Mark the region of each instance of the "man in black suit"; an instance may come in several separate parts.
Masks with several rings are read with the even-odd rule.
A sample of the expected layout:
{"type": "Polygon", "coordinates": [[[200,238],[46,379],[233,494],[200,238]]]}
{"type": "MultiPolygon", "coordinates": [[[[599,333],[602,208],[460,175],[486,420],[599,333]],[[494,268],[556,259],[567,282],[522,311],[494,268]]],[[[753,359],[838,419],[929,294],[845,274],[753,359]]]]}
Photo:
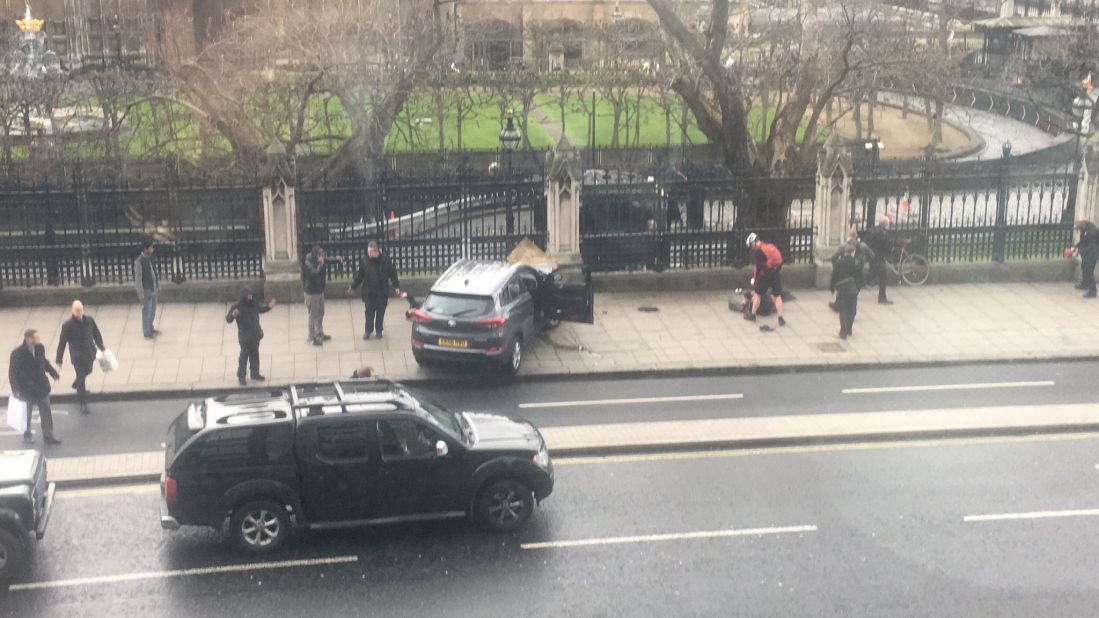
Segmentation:
{"type": "Polygon", "coordinates": [[[48,373],[56,381],[61,377],[49,362],[37,331],[29,328],[24,334],[24,342],[11,352],[9,363],[9,380],[13,395],[27,404],[27,428],[24,434],[24,443],[33,443],[33,433],[30,428],[31,413],[34,406],[38,405],[44,439],[47,444],[61,444],[60,440],[56,439],[53,434],[53,422],[49,396],[51,389],[47,376],[48,373]]]}
{"type": "Polygon", "coordinates": [[[72,363],[77,376],[73,384],[83,414],[88,414],[86,382],[86,378],[92,371],[97,350],[105,350],[101,334],[95,321],[91,316],[87,316],[81,301],[77,300],[72,303],[72,317],[62,326],[59,343],[55,357],[55,361],[58,367],[62,366],[65,349],[68,345],[72,363]]]}

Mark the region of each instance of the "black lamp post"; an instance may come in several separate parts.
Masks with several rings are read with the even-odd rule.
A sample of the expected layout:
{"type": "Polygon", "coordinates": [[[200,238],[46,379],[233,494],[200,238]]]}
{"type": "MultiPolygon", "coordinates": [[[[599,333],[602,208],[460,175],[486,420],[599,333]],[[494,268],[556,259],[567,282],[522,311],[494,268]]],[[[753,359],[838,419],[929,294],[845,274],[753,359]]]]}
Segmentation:
{"type": "Polygon", "coordinates": [[[512,107],[508,107],[506,111],[506,124],[500,133],[499,137],[501,148],[507,159],[507,169],[510,176],[512,170],[511,153],[518,148],[521,138],[521,132],[515,127],[512,107]]]}
{"type": "MultiPolygon", "coordinates": [[[[868,155],[870,176],[872,181],[876,180],[877,167],[880,157],[880,153],[884,148],[884,143],[877,137],[864,141],[863,145],[868,155]]],[[[872,194],[870,203],[866,213],[866,225],[870,227],[876,224],[877,216],[877,208],[878,198],[877,187],[872,184],[872,194]]]]}

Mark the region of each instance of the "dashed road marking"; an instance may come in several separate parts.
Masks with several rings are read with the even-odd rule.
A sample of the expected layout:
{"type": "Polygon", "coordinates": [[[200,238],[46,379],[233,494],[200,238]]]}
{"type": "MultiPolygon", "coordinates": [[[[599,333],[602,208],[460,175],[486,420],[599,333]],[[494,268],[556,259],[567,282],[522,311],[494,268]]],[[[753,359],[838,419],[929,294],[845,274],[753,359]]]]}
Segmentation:
{"type": "Polygon", "coordinates": [[[318,566],[353,563],[358,561],[358,556],[340,556],[331,558],[279,561],[174,570],[141,572],[122,574],[15,584],[10,586],[11,591],[20,591],[112,584],[145,580],[200,576],[205,575],[318,566]]]}
{"type": "Polygon", "coordinates": [[[706,401],[733,400],[743,399],[743,394],[736,393],[728,394],[700,395],[628,398],[595,400],[585,400],[519,403],[518,407],[522,409],[566,407],[601,406],[608,405],[641,404],[706,401]]]}
{"type": "Polygon", "coordinates": [[[521,549],[530,550],[568,548],[637,543],[644,543],[704,539],[726,537],[753,536],[816,532],[818,528],[814,525],[800,525],[794,526],[735,529],[629,536],[595,538],[572,540],[525,543],[520,545],[521,549]]]}
{"type": "Polygon", "coordinates": [[[1055,386],[1055,381],[1032,381],[1028,382],[973,383],[965,384],[918,385],[908,386],[857,388],[842,389],[842,394],[865,394],[934,391],[965,390],[981,390],[1005,388],[1021,388],[1055,386]]]}
{"type": "Polygon", "coordinates": [[[1099,509],[1078,509],[1076,510],[1040,511],[1032,512],[973,515],[964,516],[963,521],[969,523],[996,521],[1021,520],[1055,518],[1099,516],[1099,509]]]}

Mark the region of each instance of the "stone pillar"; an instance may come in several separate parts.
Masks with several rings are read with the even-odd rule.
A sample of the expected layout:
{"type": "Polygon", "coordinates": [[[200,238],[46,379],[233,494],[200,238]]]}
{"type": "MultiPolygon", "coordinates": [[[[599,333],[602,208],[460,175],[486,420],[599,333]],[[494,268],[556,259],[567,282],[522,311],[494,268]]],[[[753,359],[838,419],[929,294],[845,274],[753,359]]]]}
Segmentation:
{"type": "Polygon", "coordinates": [[[545,184],[547,233],[546,250],[552,259],[562,266],[579,265],[582,261],[580,254],[580,207],[583,178],[579,151],[568,141],[567,137],[563,136],[554,148],[547,154],[545,184]]]}
{"type": "Polygon", "coordinates": [[[1076,202],[1075,207],[1076,219],[1084,219],[1094,222],[1099,221],[1099,133],[1087,140],[1084,146],[1080,171],[1077,181],[1076,202]]]}
{"type": "Polygon", "coordinates": [[[853,171],[851,151],[847,147],[839,143],[838,139],[830,138],[826,144],[822,156],[818,160],[818,169],[816,179],[816,212],[818,217],[814,251],[816,270],[816,288],[827,288],[830,281],[832,264],[829,259],[838,247],[845,242],[850,223],[852,179],[853,171]]]}
{"type": "Polygon", "coordinates": [[[293,162],[280,142],[275,141],[267,149],[263,173],[266,183],[262,191],[265,240],[264,293],[265,297],[275,297],[284,302],[303,302],[304,296],[300,276],[300,266],[298,252],[298,221],[294,182],[293,162]]]}

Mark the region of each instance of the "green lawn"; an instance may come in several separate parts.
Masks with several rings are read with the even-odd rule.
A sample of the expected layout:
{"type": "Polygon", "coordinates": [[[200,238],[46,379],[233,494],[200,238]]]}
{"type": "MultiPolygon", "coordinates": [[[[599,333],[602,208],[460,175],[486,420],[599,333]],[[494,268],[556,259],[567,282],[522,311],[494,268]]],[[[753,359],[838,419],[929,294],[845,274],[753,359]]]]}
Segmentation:
{"type": "MultiPolygon", "coordinates": [[[[681,109],[678,105],[670,111],[669,118],[656,97],[642,96],[640,104],[641,114],[639,135],[635,136],[636,121],[631,110],[628,126],[621,126],[626,124],[627,118],[624,111],[620,118],[619,145],[623,146],[636,144],[644,146],[669,144],[678,146],[682,140],[682,133],[679,123],[681,109]],[[668,127],[670,121],[670,141],[668,127]]],[[[570,141],[577,145],[588,146],[589,140],[590,113],[578,97],[572,95],[565,105],[565,131],[570,141]]],[[[614,117],[611,101],[597,95],[595,107],[596,146],[610,146],[612,142],[614,117]]],[[[553,124],[561,126],[561,108],[557,94],[541,94],[534,101],[553,124]]],[[[701,144],[707,141],[690,116],[687,131],[687,144],[701,144]]],[[[590,107],[590,98],[583,101],[590,107]]],[[[631,108],[637,103],[631,100],[631,108]]]]}

